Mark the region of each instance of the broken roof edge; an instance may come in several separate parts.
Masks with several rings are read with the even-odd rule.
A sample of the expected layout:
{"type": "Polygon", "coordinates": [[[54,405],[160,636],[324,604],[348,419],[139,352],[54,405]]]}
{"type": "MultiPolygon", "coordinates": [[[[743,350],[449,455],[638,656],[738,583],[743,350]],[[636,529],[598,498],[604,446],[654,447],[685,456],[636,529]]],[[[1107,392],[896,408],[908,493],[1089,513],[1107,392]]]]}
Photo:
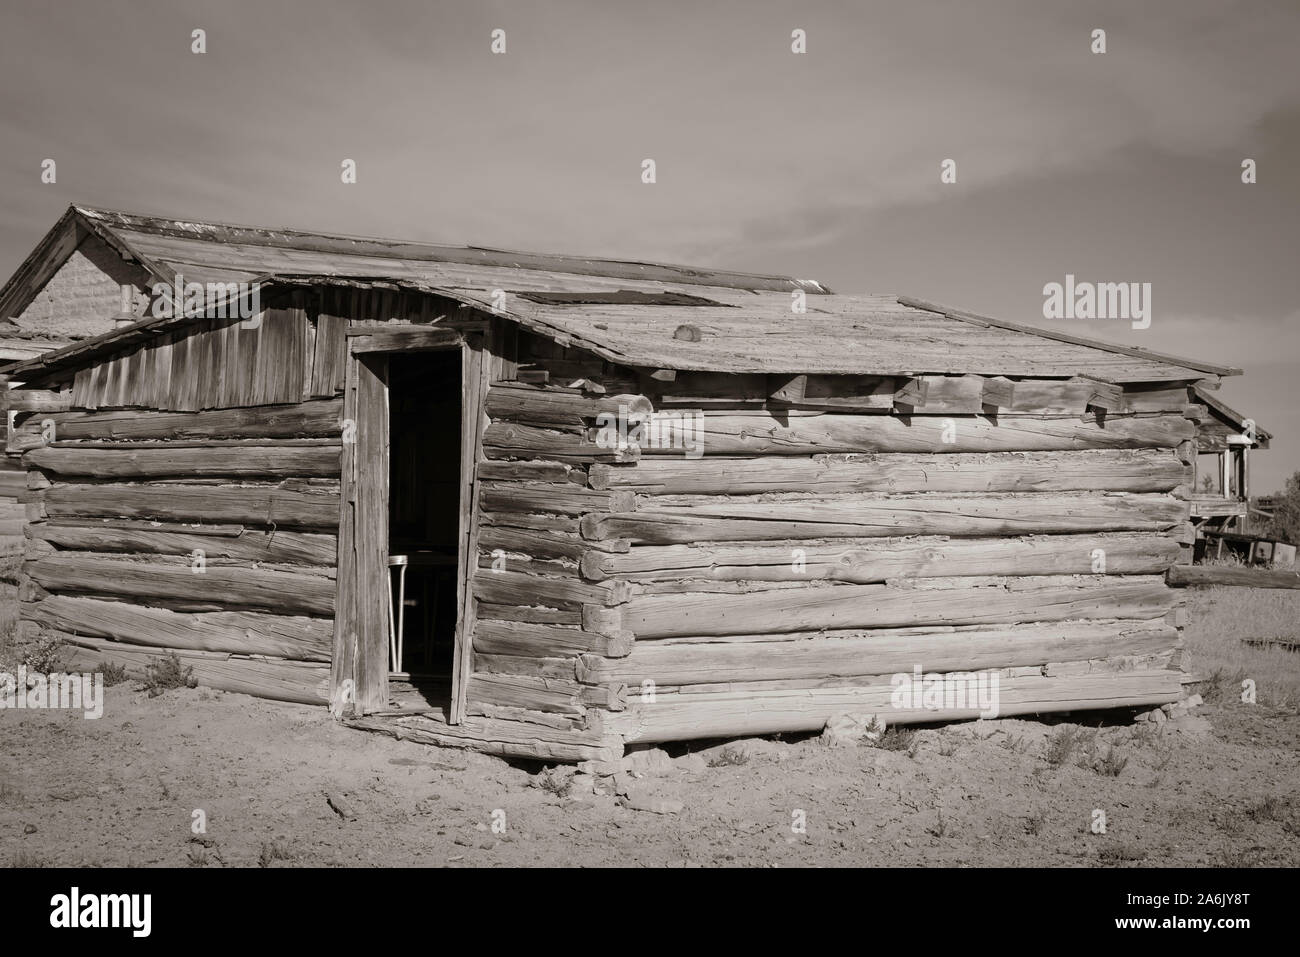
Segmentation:
{"type": "Polygon", "coordinates": [[[1247,421],[1252,423],[1254,433],[1257,437],[1256,443],[1260,448],[1268,449],[1273,433],[1259,425],[1254,419],[1244,416],[1218,398],[1209,395],[1203,387],[1199,384],[1192,387],[1194,398],[1204,404],[1212,411],[1245,434],[1247,421]]]}
{"type": "Polygon", "coordinates": [[[1200,361],[1157,352],[1134,346],[1127,346],[992,318],[900,295],[897,302],[905,306],[942,315],[953,320],[995,327],[1138,358],[1222,376],[1243,375],[1243,369],[1218,366],[1200,361]]]}
{"type": "Polygon", "coordinates": [[[831,295],[833,290],[816,280],[641,260],[610,259],[577,255],[526,252],[479,245],[453,246],[418,241],[320,232],[290,228],[274,228],[149,216],[97,207],[74,205],[69,208],[107,232],[117,228],[219,244],[240,243],[290,249],[303,249],[362,257],[396,258],[410,261],[459,263],[492,267],[497,266],[609,278],[770,291],[801,291],[815,295],[831,295]],[[336,243],[354,244],[352,249],[338,249],[336,243]]]}

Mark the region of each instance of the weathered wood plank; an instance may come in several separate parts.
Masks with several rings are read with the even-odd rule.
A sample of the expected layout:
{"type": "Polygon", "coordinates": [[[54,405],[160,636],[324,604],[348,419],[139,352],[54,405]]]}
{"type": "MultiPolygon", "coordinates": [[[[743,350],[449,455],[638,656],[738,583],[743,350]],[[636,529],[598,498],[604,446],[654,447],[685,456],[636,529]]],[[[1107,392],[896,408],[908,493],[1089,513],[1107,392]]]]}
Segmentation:
{"type": "Polygon", "coordinates": [[[112,518],[151,519],[167,522],[202,522],[273,526],[277,528],[333,529],[338,523],[338,490],[328,488],[290,488],[267,485],[95,484],[59,484],[44,490],[45,510],[50,518],[112,518]]]}
{"type": "Polygon", "coordinates": [[[760,494],[779,492],[849,493],[854,492],[993,492],[1082,490],[1095,491],[1167,491],[1190,481],[1192,471],[1167,450],[1091,450],[1079,451],[989,453],[852,455],[805,457],[705,458],[694,460],[650,456],[628,465],[593,464],[588,477],[593,489],[628,488],[643,494],[760,494]]]}
{"type": "Polygon", "coordinates": [[[683,635],[714,635],[806,631],[822,629],[901,627],[949,624],[991,624],[1105,618],[1149,619],[1165,614],[1177,603],[1177,594],[1158,577],[1134,576],[1059,580],[1047,577],[1006,580],[1015,587],[980,585],[969,579],[956,579],[946,588],[942,579],[931,580],[936,587],[910,588],[881,585],[836,584],[758,591],[736,595],[704,593],[638,596],[618,608],[609,608],[602,625],[584,619],[584,628],[607,634],[610,628],[634,633],[637,639],[683,635]]]}
{"type": "Polygon", "coordinates": [[[1152,653],[1172,649],[1179,638],[1178,630],[1159,620],[1094,623],[1027,624],[993,629],[826,639],[813,632],[781,641],[669,644],[653,641],[636,641],[629,655],[618,659],[583,653],[577,668],[578,680],[595,684],[622,682],[634,687],[648,680],[659,686],[790,679],[833,679],[837,677],[910,673],[918,664],[924,672],[958,672],[1152,653]]]}
{"type": "Polygon", "coordinates": [[[187,614],[123,602],[51,594],[41,602],[22,606],[22,618],[57,630],[147,646],[278,657],[295,660],[329,662],[332,627],[331,619],[244,612],[226,612],[187,614]]]}
{"type": "Polygon", "coordinates": [[[235,528],[240,530],[234,535],[213,535],[203,526],[110,522],[81,525],[70,525],[48,522],[27,526],[27,533],[31,538],[48,542],[62,549],[85,551],[185,555],[200,551],[208,558],[236,559],[261,562],[301,564],[319,567],[331,567],[336,563],[337,541],[335,535],[235,528]]]}
{"type": "Polygon", "coordinates": [[[61,475],[81,475],[102,478],[137,478],[180,477],[338,476],[341,446],[264,446],[151,448],[139,449],[87,449],[64,447],[49,447],[33,449],[24,455],[24,464],[61,475]]]}
{"type": "Polygon", "coordinates": [[[597,581],[613,577],[639,581],[655,581],[685,579],[776,581],[833,581],[868,584],[903,578],[1003,575],[1018,576],[1103,573],[1114,575],[1153,574],[1165,571],[1178,559],[1182,547],[1172,537],[1154,534],[1106,534],[1058,535],[1028,538],[923,538],[763,543],[638,546],[625,553],[587,552],[580,559],[583,577],[597,581]]]}
{"type": "Polygon", "coordinates": [[[621,514],[586,514],[580,521],[581,534],[588,539],[625,538],[635,543],[662,544],[718,541],[863,537],[887,537],[906,534],[976,536],[1122,531],[1160,531],[1188,521],[1188,504],[1168,495],[1120,493],[1070,496],[1032,493],[997,496],[947,496],[926,494],[747,503],[723,498],[711,505],[685,505],[621,514]]]}
{"type": "Polygon", "coordinates": [[[147,601],[155,598],[209,603],[232,608],[250,608],[288,615],[333,616],[336,580],[322,575],[209,564],[201,571],[187,563],[132,560],[100,553],[58,552],[25,566],[26,573],[39,585],[54,593],[64,591],[103,596],[127,596],[147,601]]]}

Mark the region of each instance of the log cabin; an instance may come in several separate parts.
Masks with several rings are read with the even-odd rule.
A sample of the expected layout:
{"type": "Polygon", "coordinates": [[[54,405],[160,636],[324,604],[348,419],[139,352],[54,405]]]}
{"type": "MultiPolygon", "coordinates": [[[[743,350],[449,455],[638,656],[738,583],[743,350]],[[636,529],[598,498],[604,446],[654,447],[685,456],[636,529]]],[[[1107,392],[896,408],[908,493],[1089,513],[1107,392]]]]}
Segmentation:
{"type": "Polygon", "coordinates": [[[894,295],[839,295],[813,280],[666,265],[462,248],[174,220],[73,206],[0,294],[10,316],[39,299],[57,316],[64,269],[97,263],[129,292],[97,303],[106,330],[7,366],[8,460],[25,476],[20,627],[64,640],[75,668],[114,662],[133,672],[172,652],[207,686],[317,706],[354,726],[438,745],[607,767],[630,747],[665,741],[818,730],[837,714],[876,715],[886,724],[977,718],[982,708],[965,698],[902,701],[896,691],[911,676],[995,676],[999,716],[1151,706],[1179,699],[1183,594],[1166,581],[1170,568],[1190,561],[1200,395],[1239,370],[1034,328],[894,295]],[[227,299],[160,309],[161,289],[194,283],[227,299]]]}

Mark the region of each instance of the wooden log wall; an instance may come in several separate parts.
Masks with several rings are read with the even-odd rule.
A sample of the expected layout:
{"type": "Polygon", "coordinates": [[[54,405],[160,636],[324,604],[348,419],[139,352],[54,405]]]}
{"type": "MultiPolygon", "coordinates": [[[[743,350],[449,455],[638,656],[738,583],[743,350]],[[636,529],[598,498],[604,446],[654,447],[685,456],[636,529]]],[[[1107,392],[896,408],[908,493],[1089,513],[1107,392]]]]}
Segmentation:
{"type": "Polygon", "coordinates": [[[1120,386],[1080,379],[997,381],[970,375],[864,380],[662,373],[618,367],[519,333],[515,353],[496,358],[479,478],[482,521],[473,590],[478,606],[468,713],[482,715],[499,706],[573,717],[597,709],[604,729],[629,742],[816,729],[838,711],[880,712],[887,722],[973,716],[966,708],[897,712],[890,705],[891,677],[919,666],[927,673],[997,672],[1004,714],[1142,705],[1178,698],[1181,598],[1163,578],[1191,544],[1188,386],[1120,386]],[[598,426],[619,412],[692,415],[703,453],[604,442],[598,426]]]}
{"type": "Polygon", "coordinates": [[[312,705],[327,703],[335,599],[342,405],[334,381],[344,343],[343,325],[288,309],[268,312],[256,328],[208,320],[120,356],[85,367],[60,389],[11,391],[13,425],[6,444],[9,473],[24,478],[25,546],[19,588],[21,628],[61,636],[69,646],[69,665],[91,669],[110,661],[138,675],[157,657],[174,651],[204,685],[312,705]]]}

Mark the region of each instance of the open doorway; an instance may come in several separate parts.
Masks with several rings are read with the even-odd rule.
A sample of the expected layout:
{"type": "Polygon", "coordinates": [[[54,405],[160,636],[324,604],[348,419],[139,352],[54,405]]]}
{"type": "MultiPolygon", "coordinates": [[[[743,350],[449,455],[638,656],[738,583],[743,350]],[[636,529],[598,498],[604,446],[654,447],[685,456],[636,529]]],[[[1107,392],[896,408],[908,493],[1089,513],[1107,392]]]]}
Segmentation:
{"type": "Polygon", "coordinates": [[[457,591],[461,500],[462,356],[459,349],[389,355],[388,373],[390,438],[389,461],[389,574],[394,622],[390,644],[391,691],[399,700],[414,697],[417,707],[450,708],[458,611],[457,591]]]}

